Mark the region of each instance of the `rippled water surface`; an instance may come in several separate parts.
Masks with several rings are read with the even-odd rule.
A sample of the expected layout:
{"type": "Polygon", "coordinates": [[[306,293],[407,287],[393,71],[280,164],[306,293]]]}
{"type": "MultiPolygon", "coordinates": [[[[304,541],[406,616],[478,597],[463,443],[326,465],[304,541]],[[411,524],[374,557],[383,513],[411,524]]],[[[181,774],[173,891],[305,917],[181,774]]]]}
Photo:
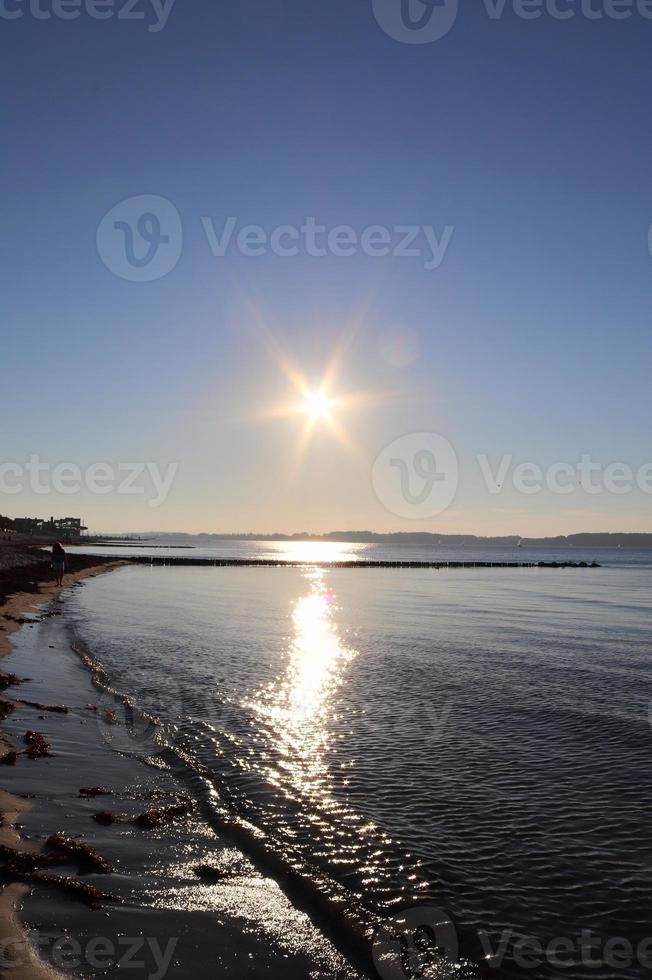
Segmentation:
{"type": "MultiPolygon", "coordinates": [[[[522,935],[543,943],[563,936],[576,943],[582,929],[591,929],[601,944],[621,935],[636,944],[652,933],[652,840],[648,826],[652,795],[651,669],[652,555],[611,556],[608,566],[587,570],[489,569],[435,571],[382,569],[250,568],[127,568],[75,591],[70,602],[75,628],[120,690],[134,693],[143,706],[156,712],[193,766],[212,777],[227,808],[264,833],[266,847],[309,872],[316,885],[360,916],[386,915],[422,903],[444,909],[456,924],[464,953],[478,962],[483,956],[482,939],[495,947],[509,929],[509,947],[522,935]]],[[[601,977],[650,975],[635,957],[617,969],[580,963],[564,975],[601,977]]],[[[559,966],[543,963],[533,972],[511,962],[493,975],[559,976],[559,966]]]]}

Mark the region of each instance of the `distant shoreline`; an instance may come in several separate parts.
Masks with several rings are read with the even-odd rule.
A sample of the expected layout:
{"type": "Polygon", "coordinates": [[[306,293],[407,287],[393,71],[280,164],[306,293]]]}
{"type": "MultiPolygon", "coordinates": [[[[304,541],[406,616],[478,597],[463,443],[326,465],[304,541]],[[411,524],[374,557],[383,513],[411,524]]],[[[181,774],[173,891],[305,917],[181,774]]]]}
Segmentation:
{"type": "Polygon", "coordinates": [[[110,547],[121,545],[137,546],[144,544],[151,548],[171,548],[180,549],[196,547],[194,542],[212,541],[311,542],[323,542],[357,544],[375,544],[416,545],[435,547],[463,546],[544,548],[557,547],[576,548],[652,548],[652,533],[587,532],[568,535],[545,537],[524,537],[517,535],[484,537],[476,535],[450,534],[439,534],[431,532],[403,532],[337,531],[320,534],[298,532],[293,534],[217,533],[156,532],[155,531],[118,535],[94,535],[82,538],[78,543],[110,547]],[[164,544],[165,539],[188,542],[183,544],[164,544]],[[159,543],[153,545],[148,542],[155,538],[159,543]]]}

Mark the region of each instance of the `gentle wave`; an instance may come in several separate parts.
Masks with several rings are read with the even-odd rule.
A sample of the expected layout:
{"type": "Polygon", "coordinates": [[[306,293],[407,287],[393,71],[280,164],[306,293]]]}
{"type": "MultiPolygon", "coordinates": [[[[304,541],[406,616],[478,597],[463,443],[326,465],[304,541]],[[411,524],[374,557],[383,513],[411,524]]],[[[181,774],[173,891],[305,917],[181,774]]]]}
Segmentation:
{"type": "MultiPolygon", "coordinates": [[[[503,928],[545,942],[592,927],[603,937],[645,938],[645,915],[652,893],[647,871],[651,854],[644,814],[652,801],[652,780],[648,777],[651,595],[649,570],[621,568],[563,574],[565,580],[530,571],[435,573],[235,569],[131,569],[91,583],[72,597],[75,629],[102,662],[115,689],[131,691],[144,709],[159,717],[178,758],[185,759],[218,828],[228,826],[298,894],[320,906],[323,919],[339,917],[343,933],[359,936],[392,911],[426,903],[443,909],[455,920],[465,953],[478,960],[483,955],[478,933],[486,929],[496,942],[503,928]]],[[[573,976],[601,976],[601,970],[578,965],[573,976]]],[[[520,976],[519,968],[507,961],[499,976],[520,976]]],[[[555,970],[544,963],[536,976],[556,976],[555,970]]],[[[637,978],[637,965],[618,974],[637,978]]]]}

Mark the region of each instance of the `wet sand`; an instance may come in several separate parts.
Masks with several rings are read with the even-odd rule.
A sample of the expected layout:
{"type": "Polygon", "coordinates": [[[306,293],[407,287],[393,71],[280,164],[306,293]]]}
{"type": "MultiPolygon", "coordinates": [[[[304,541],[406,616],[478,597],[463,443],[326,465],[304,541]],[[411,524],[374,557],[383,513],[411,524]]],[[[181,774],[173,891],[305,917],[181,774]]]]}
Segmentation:
{"type": "MultiPolygon", "coordinates": [[[[188,787],[150,743],[151,732],[130,724],[129,715],[112,709],[72,646],[65,618],[65,601],[51,585],[36,595],[17,596],[1,611],[19,619],[27,612],[47,614],[34,623],[24,623],[9,643],[6,633],[22,624],[5,619],[5,641],[12,651],[2,661],[2,670],[30,679],[3,692],[16,706],[2,725],[10,744],[24,751],[26,731],[37,731],[49,743],[51,755],[33,760],[20,753],[15,765],[0,768],[8,792],[0,801],[4,817],[1,842],[13,850],[53,853],[46,842],[56,832],[95,849],[112,866],[109,874],[71,858],[68,863],[36,873],[71,877],[113,897],[95,902],[95,908],[49,883],[12,881],[5,871],[0,903],[0,933],[3,941],[1,971],[20,980],[54,978],[64,975],[123,977],[126,968],[137,978],[225,977],[344,979],[358,976],[305,913],[294,907],[274,880],[257,870],[232,841],[214,831],[195,804],[190,812],[156,826],[140,826],[132,820],[153,809],[164,811],[187,800],[188,787]],[[106,825],[95,821],[94,814],[109,810],[119,821],[106,825]],[[67,706],[67,713],[40,710],[25,703],[67,706]],[[80,796],[81,788],[108,789],[108,796],[80,796]],[[200,878],[195,868],[207,864],[213,870],[200,878]],[[13,910],[17,903],[26,931],[22,931],[13,910]]],[[[66,588],[83,588],[83,577],[119,567],[117,562],[102,567],[90,566],[67,578],[66,588]]]]}
{"type": "MultiPolygon", "coordinates": [[[[69,571],[61,588],[53,580],[49,558],[38,545],[8,545],[3,542],[0,546],[0,658],[12,652],[11,636],[29,619],[37,620],[49,603],[57,599],[63,589],[92,576],[118,568],[124,563],[79,556],[69,556],[69,571]]],[[[0,895],[0,973],[9,975],[16,980],[51,980],[62,975],[46,963],[30,943],[17,913],[18,908],[30,890],[28,885],[11,879],[12,875],[3,871],[0,895]]],[[[38,852],[39,848],[20,837],[15,826],[18,820],[31,807],[26,798],[15,796],[2,789],[0,793],[0,846],[11,851],[38,852]]],[[[0,757],[20,749],[4,731],[0,730],[0,757]]],[[[4,700],[13,705],[20,696],[18,686],[4,691],[4,700]]],[[[0,666],[4,674],[4,663],[0,660],[0,666]]]]}

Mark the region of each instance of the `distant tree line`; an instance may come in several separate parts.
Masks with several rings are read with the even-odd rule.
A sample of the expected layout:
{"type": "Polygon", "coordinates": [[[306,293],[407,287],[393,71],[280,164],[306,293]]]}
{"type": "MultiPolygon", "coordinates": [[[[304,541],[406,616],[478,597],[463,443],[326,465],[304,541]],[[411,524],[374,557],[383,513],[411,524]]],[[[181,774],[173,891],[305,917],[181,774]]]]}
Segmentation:
{"type": "Polygon", "coordinates": [[[518,535],[484,537],[471,534],[448,534],[422,531],[414,532],[394,532],[382,533],[359,531],[335,531],[322,534],[298,533],[290,534],[276,533],[272,534],[248,533],[212,533],[200,534],[148,532],[149,535],[161,539],[171,538],[191,542],[196,539],[226,540],[291,541],[328,541],[352,543],[387,543],[409,545],[456,547],[464,545],[490,547],[537,547],[652,548],[652,533],[612,533],[606,532],[580,533],[550,537],[525,537],[518,535]]]}

